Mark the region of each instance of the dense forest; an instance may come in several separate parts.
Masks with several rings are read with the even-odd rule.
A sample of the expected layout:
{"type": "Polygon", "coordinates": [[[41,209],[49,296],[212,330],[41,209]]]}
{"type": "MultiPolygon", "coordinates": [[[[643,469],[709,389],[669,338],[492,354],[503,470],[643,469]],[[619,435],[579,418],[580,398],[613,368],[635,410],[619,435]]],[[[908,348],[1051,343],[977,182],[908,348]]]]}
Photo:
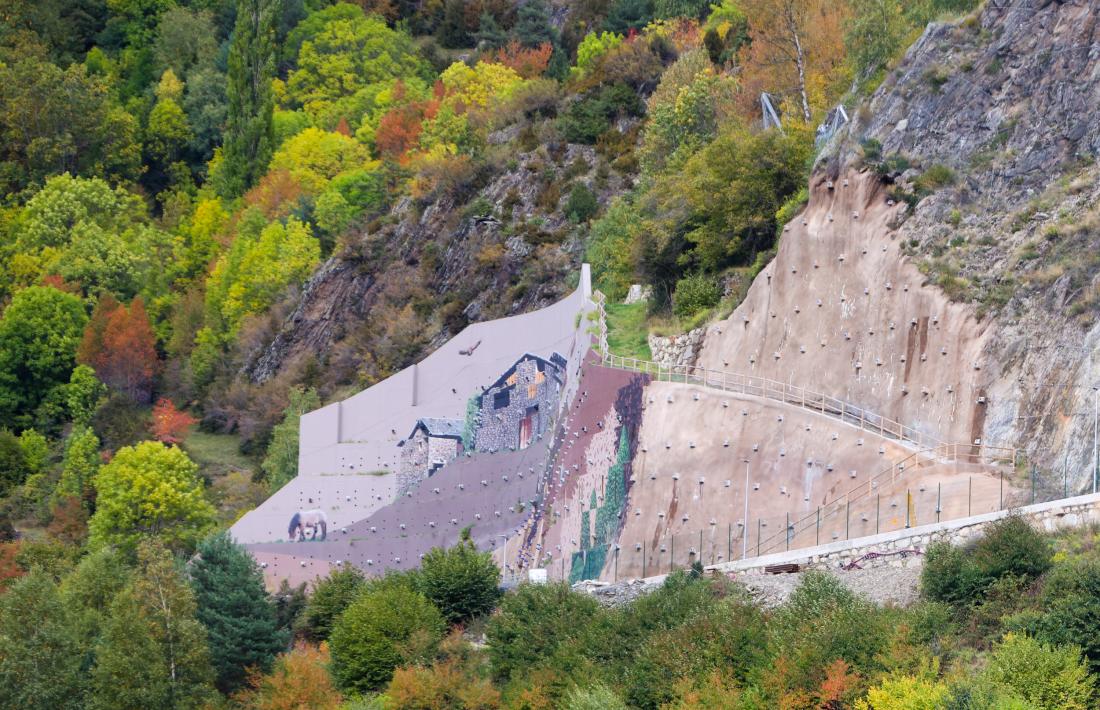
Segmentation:
{"type": "MultiPolygon", "coordinates": [[[[728,707],[690,698],[728,697],[755,677],[764,708],[789,684],[812,706],[826,666],[799,666],[800,680],[753,676],[775,657],[752,639],[773,623],[722,585],[678,578],[642,611],[610,614],[552,587],[508,597],[489,632],[491,662],[467,643],[498,599],[486,591],[474,610],[450,609],[449,586],[488,575],[484,559],[464,546],[439,555],[437,571],[369,583],[370,596],[352,571],[333,576],[306,601],[304,588],[267,594],[252,559],[224,535],[228,525],[296,475],[299,415],[396,372],[472,321],[534,306],[565,288],[582,259],[592,263],[598,287],[617,300],[636,282],[653,287],[640,318],[657,327],[682,330],[734,305],[774,251],[779,225],[801,209],[819,122],[838,101],[851,105],[879,85],[929,21],[971,11],[972,0],[580,0],[573,2],[478,0],[364,0],[358,4],[302,0],[0,0],[0,588],[0,703],[6,707],[334,707],[359,696],[390,707],[553,707],[568,696],[572,707],[728,707]],[[343,264],[385,286],[362,323],[351,324],[332,348],[298,357],[260,378],[255,367],[325,264],[343,264]],[[661,663],[696,641],[719,655],[739,638],[754,648],[733,677],[693,677],[646,696],[625,695],[637,662],[661,663]],[[403,224],[430,216],[449,230],[477,222],[497,225],[484,240],[396,242],[403,224]],[[596,635],[582,649],[556,632],[578,631],[577,614],[617,629],[603,650],[596,635]],[[511,630],[506,622],[523,604],[557,619],[539,630],[511,630]],[[760,93],[768,92],[783,118],[781,130],[762,130],[760,93]],[[498,312],[469,308],[488,283],[499,293],[498,312]],[[533,656],[539,648],[563,650],[552,669],[533,656]],[[699,640],[733,617],[739,631],[699,640]],[[666,604],[668,623],[637,620],[666,604]],[[590,688],[591,667],[608,668],[590,688]],[[386,699],[369,699],[394,678],[386,699]],[[358,613],[336,617],[353,598],[358,613]],[[436,683],[438,698],[416,695],[436,683]]],[[[887,671],[851,662],[828,670],[840,703],[887,671]]],[[[930,665],[914,683],[940,683],[930,665]]]]}

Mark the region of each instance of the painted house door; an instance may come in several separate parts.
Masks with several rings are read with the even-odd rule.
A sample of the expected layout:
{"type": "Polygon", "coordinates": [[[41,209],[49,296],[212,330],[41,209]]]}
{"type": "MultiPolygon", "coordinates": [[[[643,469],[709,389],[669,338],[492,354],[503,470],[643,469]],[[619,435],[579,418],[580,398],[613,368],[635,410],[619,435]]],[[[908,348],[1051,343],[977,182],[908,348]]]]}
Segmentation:
{"type": "Polygon", "coordinates": [[[520,423],[519,434],[519,449],[526,449],[530,444],[535,430],[534,421],[537,412],[534,408],[530,408],[526,413],[520,423]]]}

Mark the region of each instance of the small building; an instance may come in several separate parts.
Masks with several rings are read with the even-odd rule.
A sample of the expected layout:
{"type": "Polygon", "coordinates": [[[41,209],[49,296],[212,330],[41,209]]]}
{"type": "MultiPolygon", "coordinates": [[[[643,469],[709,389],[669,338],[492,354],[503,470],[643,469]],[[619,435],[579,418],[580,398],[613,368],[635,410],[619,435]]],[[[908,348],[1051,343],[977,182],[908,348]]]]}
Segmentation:
{"type": "Polygon", "coordinates": [[[412,431],[406,439],[399,444],[401,448],[397,485],[399,496],[403,495],[448,463],[464,452],[463,433],[465,426],[463,420],[439,418],[421,418],[416,423],[412,431]]]}
{"type": "Polygon", "coordinates": [[[474,433],[474,449],[481,451],[494,451],[508,449],[523,450],[545,432],[554,417],[562,392],[567,362],[560,354],[554,353],[549,360],[528,353],[524,355],[483,392],[478,403],[478,421],[474,433]]]}

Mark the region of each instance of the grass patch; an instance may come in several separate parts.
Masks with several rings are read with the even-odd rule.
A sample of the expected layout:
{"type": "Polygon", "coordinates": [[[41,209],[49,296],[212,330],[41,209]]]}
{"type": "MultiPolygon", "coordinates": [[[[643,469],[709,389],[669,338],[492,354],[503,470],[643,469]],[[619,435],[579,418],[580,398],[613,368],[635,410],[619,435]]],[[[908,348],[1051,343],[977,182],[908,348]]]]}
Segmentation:
{"type": "Polygon", "coordinates": [[[605,305],[608,334],[608,345],[611,352],[620,356],[651,360],[652,354],[648,345],[647,305],[645,301],[629,305],[609,303],[605,305]]]}
{"type": "Polygon", "coordinates": [[[224,476],[234,471],[254,472],[257,468],[256,462],[240,452],[238,436],[205,432],[194,428],[183,443],[182,448],[198,465],[203,476],[209,479],[224,476]]]}

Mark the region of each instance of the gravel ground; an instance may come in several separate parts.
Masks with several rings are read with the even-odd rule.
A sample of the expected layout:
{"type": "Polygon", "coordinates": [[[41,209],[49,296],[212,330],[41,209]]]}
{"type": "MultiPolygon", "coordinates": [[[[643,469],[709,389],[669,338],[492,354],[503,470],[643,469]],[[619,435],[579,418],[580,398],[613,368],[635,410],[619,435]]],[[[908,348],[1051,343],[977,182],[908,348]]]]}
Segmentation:
{"type": "MultiPolygon", "coordinates": [[[[880,605],[906,606],[918,600],[921,562],[915,561],[904,567],[894,567],[888,566],[847,571],[837,569],[828,571],[854,592],[880,605]]],[[[744,584],[754,598],[765,608],[774,608],[786,600],[798,585],[804,573],[774,575],[760,574],[749,574],[733,575],[732,579],[744,584]]]]}
{"type": "MultiPolygon", "coordinates": [[[[918,600],[921,559],[912,559],[904,566],[882,566],[851,570],[829,569],[828,573],[835,575],[848,588],[880,605],[906,606],[918,600]]],[[[744,585],[754,599],[764,608],[773,608],[783,603],[797,587],[804,573],[776,574],[747,573],[730,575],[730,578],[744,585]]],[[[594,582],[580,582],[574,585],[574,589],[592,594],[603,604],[609,606],[621,606],[658,587],[663,580],[659,577],[646,580],[630,580],[613,584],[594,582]]]]}

